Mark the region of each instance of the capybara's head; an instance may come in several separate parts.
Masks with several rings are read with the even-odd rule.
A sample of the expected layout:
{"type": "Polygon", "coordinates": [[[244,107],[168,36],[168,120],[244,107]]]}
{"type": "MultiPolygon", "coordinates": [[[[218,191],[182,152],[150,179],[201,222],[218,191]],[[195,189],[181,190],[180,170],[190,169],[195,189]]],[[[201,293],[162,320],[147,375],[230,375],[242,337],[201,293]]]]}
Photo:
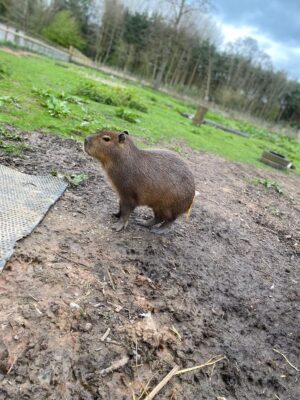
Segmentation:
{"type": "Polygon", "coordinates": [[[104,164],[118,155],[127,145],[130,141],[128,137],[128,132],[126,131],[121,132],[105,131],[101,131],[89,136],[85,139],[84,146],[86,153],[102,162],[104,164]]]}

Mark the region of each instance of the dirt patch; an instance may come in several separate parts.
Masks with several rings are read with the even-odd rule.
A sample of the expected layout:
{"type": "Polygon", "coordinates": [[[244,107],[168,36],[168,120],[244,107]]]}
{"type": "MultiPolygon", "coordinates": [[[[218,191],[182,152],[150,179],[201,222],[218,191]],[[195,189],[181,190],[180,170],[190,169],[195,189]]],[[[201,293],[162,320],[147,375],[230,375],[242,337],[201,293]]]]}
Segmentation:
{"type": "Polygon", "coordinates": [[[293,365],[299,368],[299,265],[300,243],[299,239],[300,215],[298,200],[300,193],[299,177],[261,170],[229,162],[212,155],[189,151],[189,164],[195,175],[197,189],[200,193],[188,223],[182,217],[167,236],[157,236],[134,223],[135,216],[148,214],[148,210],[138,210],[132,218],[126,231],[118,234],[112,230],[114,219],[110,216],[117,208],[117,198],[108,186],[97,163],[84,154],[80,144],[53,136],[33,132],[21,133],[30,146],[23,158],[13,158],[1,154],[0,162],[28,173],[41,174],[55,170],[61,173],[89,173],[89,180],[80,187],[68,190],[30,237],[19,242],[15,253],[0,278],[0,399],[134,399],[146,388],[152,388],[177,364],[182,368],[198,365],[217,355],[225,355],[225,359],[215,366],[172,378],[156,399],[286,399],[295,400],[299,398],[299,374],[275,349],[283,353],[293,365]],[[285,189],[285,195],[251,184],[253,178],[276,179],[285,189]],[[118,366],[112,372],[106,368],[118,366]]]}

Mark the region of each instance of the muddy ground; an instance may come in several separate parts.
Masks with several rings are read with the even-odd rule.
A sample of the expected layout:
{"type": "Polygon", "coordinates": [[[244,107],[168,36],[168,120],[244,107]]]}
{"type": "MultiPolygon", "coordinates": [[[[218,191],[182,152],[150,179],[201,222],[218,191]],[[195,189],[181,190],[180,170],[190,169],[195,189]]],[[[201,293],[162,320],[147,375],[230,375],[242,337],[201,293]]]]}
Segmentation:
{"type": "Polygon", "coordinates": [[[181,217],[169,235],[158,236],[135,224],[136,216],[150,214],[147,210],[138,210],[132,217],[126,231],[117,234],[112,228],[114,221],[111,214],[117,210],[117,198],[108,185],[97,163],[83,153],[81,145],[54,136],[24,132],[23,136],[32,149],[26,151],[25,158],[15,158],[1,154],[0,162],[28,173],[45,174],[55,170],[61,173],[89,173],[88,182],[76,188],[69,188],[31,235],[18,243],[15,253],[0,276],[0,400],[83,399],[144,399],[143,389],[149,393],[176,364],[181,368],[192,367],[219,355],[226,357],[213,366],[174,377],[154,399],[227,399],[266,399],[297,400],[300,395],[300,360],[299,298],[300,212],[299,207],[300,177],[232,163],[213,155],[189,151],[188,162],[195,175],[198,197],[189,222],[181,217]],[[277,180],[284,187],[285,195],[253,184],[252,179],[261,177],[277,180]],[[104,370],[120,362],[124,365],[111,372],[104,370]]]}

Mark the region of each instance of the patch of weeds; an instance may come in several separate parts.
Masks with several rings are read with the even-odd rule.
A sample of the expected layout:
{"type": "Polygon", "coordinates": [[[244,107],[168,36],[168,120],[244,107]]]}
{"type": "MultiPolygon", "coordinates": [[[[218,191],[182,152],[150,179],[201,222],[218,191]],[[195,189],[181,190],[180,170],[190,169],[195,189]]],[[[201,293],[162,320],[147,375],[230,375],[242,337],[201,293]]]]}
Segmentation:
{"type": "Polygon", "coordinates": [[[275,207],[269,207],[269,210],[271,214],[275,216],[280,218],[281,217],[285,214],[277,208],[275,207]]]}
{"type": "Polygon", "coordinates": [[[51,116],[57,118],[70,114],[70,110],[68,107],[66,102],[59,99],[53,96],[52,96],[46,100],[43,104],[43,105],[48,111],[51,116]]]}
{"type": "Polygon", "coordinates": [[[109,105],[118,105],[118,102],[111,96],[107,93],[102,92],[96,87],[94,83],[90,82],[86,82],[84,83],[78,87],[76,94],[87,97],[88,98],[93,101],[109,105]]]}
{"type": "Polygon", "coordinates": [[[149,111],[148,110],[146,106],[140,102],[136,100],[131,100],[128,105],[129,108],[135,109],[137,110],[145,113],[149,111]]]}
{"type": "Polygon", "coordinates": [[[142,112],[147,112],[148,110],[145,104],[142,103],[132,90],[117,87],[101,86],[96,86],[94,82],[83,82],[77,89],[77,95],[86,97],[93,101],[104,104],[114,106],[126,106],[130,108],[135,109],[142,112]]]}
{"type": "Polygon", "coordinates": [[[12,155],[19,156],[26,150],[30,148],[30,146],[24,143],[23,142],[23,138],[20,136],[16,134],[10,133],[11,132],[5,130],[4,128],[0,127],[0,148],[4,153],[12,155]]]}
{"type": "Polygon", "coordinates": [[[69,103],[80,105],[83,105],[81,104],[86,103],[86,101],[85,101],[79,97],[74,95],[64,94],[66,93],[62,92],[57,95],[58,98],[65,101],[69,103]]]}
{"type": "Polygon", "coordinates": [[[171,149],[174,151],[179,154],[182,154],[183,152],[183,151],[180,145],[176,145],[171,149]]]}
{"type": "Polygon", "coordinates": [[[277,193],[281,194],[285,193],[283,191],[283,189],[278,182],[269,180],[270,179],[255,179],[254,182],[254,184],[259,185],[261,185],[268,189],[274,189],[277,193]]]}
{"type": "Polygon", "coordinates": [[[139,121],[136,114],[130,111],[126,110],[123,108],[117,108],[115,112],[116,116],[122,119],[132,123],[136,123],[139,122],[139,121]]]}
{"type": "Polygon", "coordinates": [[[7,154],[18,156],[20,156],[24,151],[25,150],[29,149],[29,147],[27,144],[23,143],[13,144],[5,142],[4,141],[0,139],[0,149],[4,151],[7,154]]]}
{"type": "Polygon", "coordinates": [[[17,104],[17,101],[15,97],[11,96],[0,96],[0,107],[2,107],[9,104],[17,104]]]}
{"type": "Polygon", "coordinates": [[[33,93],[38,96],[44,98],[49,98],[51,95],[50,91],[47,89],[42,89],[34,87],[32,89],[32,93],[33,93]]]}
{"type": "Polygon", "coordinates": [[[88,180],[88,175],[87,175],[83,173],[81,174],[79,174],[65,175],[64,178],[70,185],[73,188],[78,186],[82,184],[88,180]]]}
{"type": "Polygon", "coordinates": [[[42,106],[47,108],[50,115],[57,118],[70,114],[70,111],[66,103],[76,104],[81,106],[84,102],[80,97],[72,95],[66,94],[65,92],[57,93],[52,92],[47,89],[40,89],[33,87],[32,92],[43,99],[42,106]]]}
{"type": "Polygon", "coordinates": [[[23,141],[23,138],[19,135],[12,133],[0,127],[0,139],[5,139],[7,140],[19,142],[23,141]]]}
{"type": "Polygon", "coordinates": [[[100,130],[105,131],[114,131],[118,132],[123,131],[122,127],[119,126],[114,124],[106,124],[100,128],[99,127],[99,132],[100,130]]]}
{"type": "Polygon", "coordinates": [[[0,79],[3,79],[7,76],[9,76],[9,74],[7,70],[4,66],[4,65],[1,64],[0,67],[0,79]]]}

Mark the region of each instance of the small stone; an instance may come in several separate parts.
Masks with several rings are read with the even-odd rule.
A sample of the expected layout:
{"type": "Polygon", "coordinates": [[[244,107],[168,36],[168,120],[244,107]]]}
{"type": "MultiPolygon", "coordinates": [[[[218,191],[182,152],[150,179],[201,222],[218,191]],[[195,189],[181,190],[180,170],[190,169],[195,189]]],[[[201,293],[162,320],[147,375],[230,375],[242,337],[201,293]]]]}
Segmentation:
{"type": "Polygon", "coordinates": [[[71,308],[74,309],[80,309],[80,307],[77,303],[71,302],[70,305],[71,308]]]}
{"type": "Polygon", "coordinates": [[[82,330],[85,332],[87,332],[91,331],[92,327],[92,324],[91,323],[87,323],[83,326],[82,330]]]}

